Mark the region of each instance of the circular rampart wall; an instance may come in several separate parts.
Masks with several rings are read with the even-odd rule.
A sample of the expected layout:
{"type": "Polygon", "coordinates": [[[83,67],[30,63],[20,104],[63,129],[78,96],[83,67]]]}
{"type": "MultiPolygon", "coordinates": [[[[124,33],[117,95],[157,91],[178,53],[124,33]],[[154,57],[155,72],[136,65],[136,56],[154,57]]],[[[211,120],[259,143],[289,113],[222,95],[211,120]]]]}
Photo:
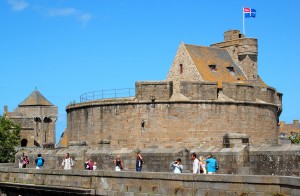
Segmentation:
{"type": "Polygon", "coordinates": [[[179,147],[194,148],[202,145],[217,146],[222,145],[224,136],[229,133],[245,133],[249,135],[250,144],[255,145],[259,145],[265,143],[275,143],[277,136],[277,112],[278,106],[273,104],[250,102],[226,101],[162,101],[156,100],[155,102],[147,101],[142,101],[138,102],[132,99],[123,100],[100,100],[72,105],[67,107],[67,132],[69,141],[87,141],[88,145],[92,147],[98,147],[100,140],[111,141],[110,146],[113,149],[130,148],[130,149],[139,148],[141,149],[156,146],[160,148],[175,147],[179,147]]]}

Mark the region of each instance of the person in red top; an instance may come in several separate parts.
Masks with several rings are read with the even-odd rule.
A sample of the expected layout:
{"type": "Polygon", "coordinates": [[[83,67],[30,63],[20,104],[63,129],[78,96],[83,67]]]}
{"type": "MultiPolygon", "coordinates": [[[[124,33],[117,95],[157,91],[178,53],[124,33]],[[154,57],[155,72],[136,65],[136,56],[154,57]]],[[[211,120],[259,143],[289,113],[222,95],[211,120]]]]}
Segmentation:
{"type": "Polygon", "coordinates": [[[23,163],[22,168],[27,168],[25,167],[29,164],[29,160],[28,156],[25,156],[23,159],[23,163]]]}
{"type": "Polygon", "coordinates": [[[89,169],[89,170],[93,170],[93,163],[91,158],[90,157],[88,161],[89,169]]]}

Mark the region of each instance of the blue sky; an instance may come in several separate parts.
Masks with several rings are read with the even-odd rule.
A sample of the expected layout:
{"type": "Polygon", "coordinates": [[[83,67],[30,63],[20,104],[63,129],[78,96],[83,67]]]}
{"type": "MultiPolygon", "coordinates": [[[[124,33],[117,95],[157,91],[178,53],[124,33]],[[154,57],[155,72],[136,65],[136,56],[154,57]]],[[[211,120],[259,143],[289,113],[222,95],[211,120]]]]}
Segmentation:
{"type": "Polygon", "coordinates": [[[242,6],[256,9],[257,13],[256,18],[245,19],[246,36],[257,38],[259,46],[258,71],[261,78],[270,86],[275,88],[283,94],[283,110],[280,120],[292,123],[293,119],[299,119],[300,104],[298,100],[300,95],[299,87],[300,81],[300,64],[298,60],[300,41],[300,15],[296,13],[300,5],[300,1],[292,0],[222,0],[208,1],[192,0],[186,1],[174,0],[170,1],[154,0],[117,0],[113,1],[95,0],[84,1],[78,0],[2,0],[0,4],[0,69],[0,109],[7,105],[10,111],[14,110],[36,87],[46,98],[59,108],[59,117],[57,121],[57,142],[66,125],[66,106],[73,101],[79,102],[80,95],[86,92],[120,88],[134,88],[136,81],[165,80],[170,67],[180,42],[191,44],[207,46],[214,43],[223,41],[223,32],[232,29],[242,30],[242,6]]]}

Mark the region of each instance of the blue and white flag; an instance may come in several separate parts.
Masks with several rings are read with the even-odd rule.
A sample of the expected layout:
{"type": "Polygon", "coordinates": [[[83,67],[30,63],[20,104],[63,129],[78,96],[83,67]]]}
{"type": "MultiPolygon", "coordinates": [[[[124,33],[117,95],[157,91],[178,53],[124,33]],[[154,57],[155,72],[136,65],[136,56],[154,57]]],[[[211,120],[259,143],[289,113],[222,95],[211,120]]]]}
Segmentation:
{"type": "Polygon", "coordinates": [[[244,17],[246,18],[250,18],[251,17],[255,18],[256,14],[256,10],[254,9],[248,8],[244,8],[244,17]]]}

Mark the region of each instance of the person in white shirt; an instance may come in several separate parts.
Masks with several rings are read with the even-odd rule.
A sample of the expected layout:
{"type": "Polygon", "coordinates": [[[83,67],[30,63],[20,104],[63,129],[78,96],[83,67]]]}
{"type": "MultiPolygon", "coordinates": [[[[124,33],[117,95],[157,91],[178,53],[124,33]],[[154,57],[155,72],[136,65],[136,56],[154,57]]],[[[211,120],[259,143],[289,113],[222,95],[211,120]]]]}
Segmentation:
{"type": "Polygon", "coordinates": [[[181,159],[179,157],[177,160],[172,162],[170,165],[172,167],[173,173],[182,173],[183,167],[181,163],[181,159]]]}
{"type": "Polygon", "coordinates": [[[65,170],[69,170],[73,167],[74,163],[72,157],[71,159],[69,153],[66,153],[65,156],[64,160],[63,158],[62,166],[64,169],[65,170]]]}
{"type": "Polygon", "coordinates": [[[196,155],[196,153],[192,153],[191,156],[192,161],[193,159],[193,174],[199,174],[200,172],[200,163],[196,155]]]}

